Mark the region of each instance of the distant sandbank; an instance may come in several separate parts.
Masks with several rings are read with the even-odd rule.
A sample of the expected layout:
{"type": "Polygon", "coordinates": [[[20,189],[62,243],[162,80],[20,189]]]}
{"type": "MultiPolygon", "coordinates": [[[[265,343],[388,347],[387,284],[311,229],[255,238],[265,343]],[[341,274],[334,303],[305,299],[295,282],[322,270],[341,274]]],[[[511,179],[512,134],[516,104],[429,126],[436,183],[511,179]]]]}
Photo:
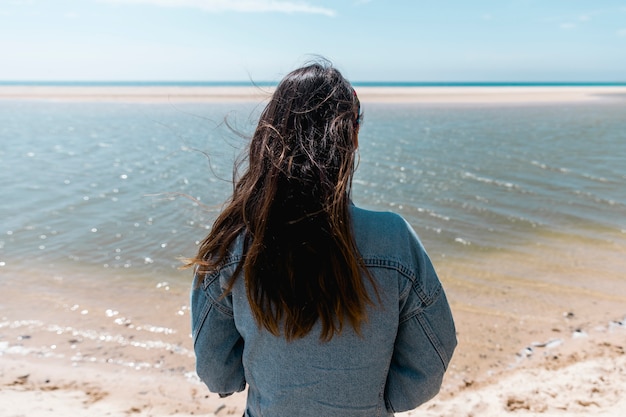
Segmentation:
{"type": "MultiPolygon", "coordinates": [[[[616,86],[571,86],[547,87],[543,86],[481,87],[373,87],[355,87],[362,102],[405,103],[455,103],[482,104],[583,102],[611,98],[626,99],[626,87],[616,86]]],[[[130,87],[118,86],[0,86],[0,100],[29,100],[119,102],[147,102],[151,103],[168,102],[259,102],[267,99],[273,91],[273,87],[220,86],[195,87],[173,86],[130,87]]]]}

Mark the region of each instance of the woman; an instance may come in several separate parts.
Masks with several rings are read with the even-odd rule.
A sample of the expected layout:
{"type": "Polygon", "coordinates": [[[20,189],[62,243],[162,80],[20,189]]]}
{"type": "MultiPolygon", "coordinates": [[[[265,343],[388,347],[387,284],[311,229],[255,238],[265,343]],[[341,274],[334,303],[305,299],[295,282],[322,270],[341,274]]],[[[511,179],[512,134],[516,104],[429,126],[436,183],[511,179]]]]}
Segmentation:
{"type": "Polygon", "coordinates": [[[249,387],[245,417],[389,416],[413,408],[433,397],[439,390],[443,376],[456,345],[454,323],[444,292],[430,261],[412,228],[398,214],[367,211],[353,206],[350,197],[360,119],[359,99],[347,80],[333,67],[315,63],[291,72],[279,84],[260,118],[249,146],[247,171],[235,182],[233,195],[190,264],[196,268],[192,297],[192,328],[198,374],[211,390],[225,396],[249,387]]]}

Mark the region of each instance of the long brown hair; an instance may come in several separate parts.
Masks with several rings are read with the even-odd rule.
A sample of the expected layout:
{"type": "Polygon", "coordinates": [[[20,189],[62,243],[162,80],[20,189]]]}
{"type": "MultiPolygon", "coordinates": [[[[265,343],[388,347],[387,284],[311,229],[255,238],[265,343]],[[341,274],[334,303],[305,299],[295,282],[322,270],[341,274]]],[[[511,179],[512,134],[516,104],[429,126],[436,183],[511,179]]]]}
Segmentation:
{"type": "Polygon", "coordinates": [[[233,194],[226,207],[216,220],[210,233],[201,243],[196,257],[188,265],[197,265],[201,274],[218,268],[228,254],[228,249],[239,235],[244,235],[243,257],[229,283],[229,292],[243,270],[249,304],[257,323],[275,335],[283,334],[288,341],[307,335],[319,319],[321,326],[320,339],[327,340],[341,332],[346,321],[359,333],[360,325],[367,319],[366,306],[372,303],[363,278],[373,280],[364,266],[356,246],[349,213],[350,197],[360,115],[359,101],[351,85],[338,70],[327,64],[315,63],[292,71],[280,82],[261,115],[249,146],[246,172],[235,182],[233,194]]]}

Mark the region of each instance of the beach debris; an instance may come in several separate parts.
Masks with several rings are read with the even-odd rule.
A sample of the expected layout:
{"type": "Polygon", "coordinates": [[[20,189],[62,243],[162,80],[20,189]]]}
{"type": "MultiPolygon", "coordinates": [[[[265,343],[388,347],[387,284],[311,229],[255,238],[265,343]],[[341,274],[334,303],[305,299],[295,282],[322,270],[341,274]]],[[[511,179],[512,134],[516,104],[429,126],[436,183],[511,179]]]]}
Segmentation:
{"type": "Polygon", "coordinates": [[[513,396],[510,396],[506,401],[506,409],[509,411],[526,410],[530,410],[530,406],[526,400],[524,399],[513,396]]]}
{"type": "Polygon", "coordinates": [[[507,411],[512,412],[516,412],[522,410],[526,410],[535,413],[543,413],[547,410],[547,406],[544,402],[540,401],[535,401],[529,398],[515,395],[510,395],[506,400],[505,407],[507,411]]]}
{"type": "Polygon", "coordinates": [[[570,319],[574,318],[575,314],[574,313],[570,311],[571,312],[564,312],[563,315],[566,319],[570,319]]]}
{"type": "Polygon", "coordinates": [[[584,331],[581,329],[577,329],[572,333],[572,337],[575,338],[579,338],[588,337],[588,334],[584,331]]]}
{"type": "Polygon", "coordinates": [[[534,347],[550,349],[558,346],[562,344],[564,342],[560,339],[551,339],[551,340],[544,342],[535,342],[530,345],[534,347]]]}
{"type": "Polygon", "coordinates": [[[533,355],[534,351],[532,348],[533,347],[528,346],[520,351],[517,355],[521,357],[529,357],[533,355]]]}
{"type": "Polygon", "coordinates": [[[521,358],[528,358],[532,356],[535,352],[535,348],[551,349],[559,346],[563,343],[563,339],[551,339],[545,342],[534,342],[517,353],[516,355],[521,358]]]}
{"type": "Polygon", "coordinates": [[[583,400],[579,399],[575,401],[580,405],[584,407],[589,407],[593,405],[594,406],[599,408],[600,410],[601,406],[597,401],[583,400]]]}
{"type": "Polygon", "coordinates": [[[23,385],[27,382],[30,375],[31,374],[26,374],[24,375],[18,376],[12,383],[8,384],[8,386],[23,385]]]}
{"type": "Polygon", "coordinates": [[[626,320],[620,321],[612,320],[611,322],[610,320],[608,327],[609,331],[611,331],[615,329],[616,328],[626,328],[626,320]]]}

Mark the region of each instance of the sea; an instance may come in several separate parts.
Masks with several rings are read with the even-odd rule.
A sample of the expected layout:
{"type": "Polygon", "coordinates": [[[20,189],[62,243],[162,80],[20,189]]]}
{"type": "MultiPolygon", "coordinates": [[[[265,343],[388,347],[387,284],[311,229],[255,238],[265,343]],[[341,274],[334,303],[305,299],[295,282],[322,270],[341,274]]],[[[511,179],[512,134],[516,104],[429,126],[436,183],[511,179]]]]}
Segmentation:
{"type": "MultiPolygon", "coordinates": [[[[246,141],[253,131],[263,103],[148,103],[17,101],[0,101],[0,268],[37,264],[53,270],[80,266],[100,270],[103,281],[111,271],[143,279],[188,279],[188,273],[180,271],[181,258],[194,255],[197,243],[207,234],[217,213],[232,192],[233,164],[245,151],[246,141]]],[[[447,105],[370,103],[363,106],[364,121],[360,134],[359,164],[353,182],[354,203],[373,210],[390,210],[400,213],[413,225],[433,258],[463,259],[491,251],[513,250],[548,234],[607,240],[626,237],[626,96],[583,103],[567,104],[447,105]]]]}

